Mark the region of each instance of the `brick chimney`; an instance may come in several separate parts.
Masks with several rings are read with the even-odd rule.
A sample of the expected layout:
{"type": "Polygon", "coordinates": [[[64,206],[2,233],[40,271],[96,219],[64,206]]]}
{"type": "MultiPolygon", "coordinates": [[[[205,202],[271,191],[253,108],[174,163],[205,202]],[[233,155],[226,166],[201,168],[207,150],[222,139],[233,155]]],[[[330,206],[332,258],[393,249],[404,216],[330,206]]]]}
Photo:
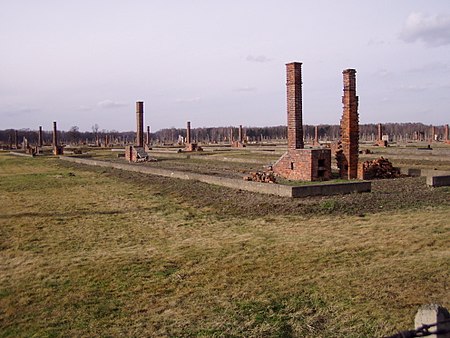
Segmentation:
{"type": "Polygon", "coordinates": [[[356,69],[345,69],[343,73],[344,94],[342,98],[343,108],[343,114],[341,122],[341,135],[344,160],[344,166],[341,170],[341,175],[348,179],[353,179],[357,178],[358,170],[359,133],[358,99],[356,95],[356,69]]]}
{"type": "Polygon", "coordinates": [[[144,145],[144,125],[143,121],[144,109],[144,102],[140,101],[136,101],[136,117],[137,125],[136,146],[139,147],[143,147],[144,145]]]}
{"type": "Polygon", "coordinates": [[[302,118],[302,76],[301,69],[302,63],[297,62],[294,62],[286,64],[287,88],[287,111],[288,119],[287,123],[288,131],[288,149],[304,149],[302,118]]]}

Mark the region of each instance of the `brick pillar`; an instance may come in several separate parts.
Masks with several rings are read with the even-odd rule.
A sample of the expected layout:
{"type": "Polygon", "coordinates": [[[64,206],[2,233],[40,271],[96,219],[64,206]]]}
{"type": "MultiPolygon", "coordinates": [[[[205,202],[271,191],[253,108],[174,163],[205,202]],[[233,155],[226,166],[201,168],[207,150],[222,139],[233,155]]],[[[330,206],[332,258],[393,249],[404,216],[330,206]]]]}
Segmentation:
{"type": "Polygon", "coordinates": [[[38,146],[41,147],[43,146],[43,137],[42,126],[39,126],[38,139],[38,146]]]}
{"type": "Polygon", "coordinates": [[[144,131],[144,125],[143,121],[144,109],[144,102],[140,101],[136,101],[136,115],[137,127],[136,146],[139,147],[143,147],[144,145],[144,137],[143,139],[144,131]]]}
{"type": "Polygon", "coordinates": [[[191,125],[190,121],[187,122],[186,137],[186,143],[189,144],[191,143],[191,125]]]}
{"type": "Polygon", "coordinates": [[[288,119],[287,123],[288,133],[288,149],[304,149],[302,120],[302,80],[301,67],[302,63],[295,62],[286,64],[287,88],[287,111],[288,119]]]}
{"type": "Polygon", "coordinates": [[[19,145],[18,136],[18,131],[16,130],[14,130],[14,139],[15,149],[18,149],[19,145]]]}
{"type": "Polygon", "coordinates": [[[444,134],[444,141],[450,140],[449,139],[449,125],[447,124],[445,125],[444,134]]]}
{"type": "Polygon", "coordinates": [[[229,133],[230,139],[230,143],[234,142],[233,141],[233,127],[230,127],[229,133]]]}
{"type": "Polygon", "coordinates": [[[315,132],[314,140],[314,144],[317,145],[319,144],[319,137],[318,126],[315,126],[314,132],[315,132]]]}
{"type": "Polygon", "coordinates": [[[55,120],[53,123],[53,135],[52,144],[54,148],[58,146],[57,129],[57,124],[55,120]]]}
{"type": "Polygon", "coordinates": [[[343,71],[344,94],[342,98],[343,106],[343,114],[341,123],[342,146],[344,158],[344,167],[342,173],[345,178],[352,179],[357,178],[358,164],[359,138],[359,128],[358,105],[358,98],[356,95],[356,70],[352,69],[347,69],[343,71]]]}
{"type": "Polygon", "coordinates": [[[242,125],[240,125],[239,128],[239,142],[241,142],[242,144],[243,140],[243,134],[242,125]]]}
{"type": "Polygon", "coordinates": [[[150,137],[150,126],[147,126],[146,142],[147,145],[150,145],[150,140],[151,142],[150,137]]]}
{"type": "Polygon", "coordinates": [[[435,126],[432,125],[431,127],[431,131],[430,142],[433,142],[435,139],[435,126]]]}
{"type": "Polygon", "coordinates": [[[382,124],[380,123],[378,123],[378,136],[377,141],[381,141],[382,139],[383,133],[382,128],[382,124]]]}

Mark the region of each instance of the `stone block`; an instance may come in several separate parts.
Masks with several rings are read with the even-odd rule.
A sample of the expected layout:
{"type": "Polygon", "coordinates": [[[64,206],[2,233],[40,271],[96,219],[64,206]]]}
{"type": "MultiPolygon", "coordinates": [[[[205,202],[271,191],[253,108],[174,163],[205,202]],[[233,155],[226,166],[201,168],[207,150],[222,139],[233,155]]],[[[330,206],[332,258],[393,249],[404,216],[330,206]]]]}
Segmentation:
{"type": "Polygon", "coordinates": [[[428,304],[420,307],[415,317],[415,329],[422,327],[424,325],[432,325],[438,323],[438,325],[429,329],[430,332],[443,332],[447,331],[447,333],[437,334],[428,335],[428,337],[443,338],[450,338],[450,322],[448,322],[450,315],[447,309],[439,305],[435,304],[428,304]],[[448,321],[444,323],[440,323],[444,321],[448,321]]]}

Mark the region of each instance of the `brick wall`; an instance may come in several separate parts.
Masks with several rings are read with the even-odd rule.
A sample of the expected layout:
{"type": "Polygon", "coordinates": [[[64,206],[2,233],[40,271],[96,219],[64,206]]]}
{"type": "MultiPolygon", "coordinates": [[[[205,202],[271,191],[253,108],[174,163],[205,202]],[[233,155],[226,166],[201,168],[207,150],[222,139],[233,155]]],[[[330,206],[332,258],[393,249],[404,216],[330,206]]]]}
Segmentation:
{"type": "Polygon", "coordinates": [[[300,149],[290,150],[290,149],[274,164],[273,168],[274,172],[279,175],[290,180],[318,181],[319,180],[329,180],[331,176],[331,149],[300,149]]]}

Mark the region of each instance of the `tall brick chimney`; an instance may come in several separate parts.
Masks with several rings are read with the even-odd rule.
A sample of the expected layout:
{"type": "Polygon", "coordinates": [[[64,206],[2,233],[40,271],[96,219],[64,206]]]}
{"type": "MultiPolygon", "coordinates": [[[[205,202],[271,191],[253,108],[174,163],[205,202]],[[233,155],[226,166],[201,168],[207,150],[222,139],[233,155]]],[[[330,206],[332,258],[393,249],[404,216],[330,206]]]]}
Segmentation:
{"type": "Polygon", "coordinates": [[[341,130],[342,146],[344,158],[344,167],[340,169],[342,176],[351,179],[357,178],[358,170],[359,133],[358,99],[356,95],[356,69],[345,69],[343,73],[344,94],[342,98],[343,108],[343,114],[341,122],[341,130]]]}
{"type": "Polygon", "coordinates": [[[286,64],[287,88],[287,111],[288,119],[287,123],[288,131],[288,149],[304,149],[302,118],[302,78],[301,69],[302,63],[297,62],[294,62],[286,64]]]}
{"type": "Polygon", "coordinates": [[[52,143],[53,147],[57,147],[58,146],[57,129],[57,124],[55,120],[53,123],[53,136],[52,143]]]}
{"type": "Polygon", "coordinates": [[[19,145],[18,135],[18,131],[16,130],[14,130],[14,139],[15,149],[18,149],[19,145]]]}
{"type": "Polygon", "coordinates": [[[192,143],[191,140],[191,125],[190,121],[187,122],[186,137],[186,143],[188,144],[192,143]]]}
{"type": "Polygon", "coordinates": [[[430,134],[431,132],[430,138],[430,142],[433,142],[435,139],[435,134],[436,134],[435,130],[435,126],[431,125],[431,130],[430,134]]]}
{"type": "Polygon", "coordinates": [[[242,144],[243,140],[243,132],[242,125],[239,125],[239,142],[241,142],[242,144]]]}
{"type": "Polygon", "coordinates": [[[39,126],[38,139],[38,146],[41,147],[43,146],[43,137],[42,126],[39,126]]]}
{"type": "Polygon", "coordinates": [[[447,124],[445,125],[444,134],[444,141],[448,141],[449,139],[449,125],[447,124]]]}
{"type": "Polygon", "coordinates": [[[319,145],[319,135],[318,126],[315,126],[314,131],[314,145],[319,145]]]}
{"type": "Polygon", "coordinates": [[[382,128],[382,124],[380,123],[378,123],[378,134],[377,141],[381,141],[382,139],[383,133],[382,128]]]}
{"type": "Polygon", "coordinates": [[[147,130],[146,141],[147,145],[150,145],[150,126],[147,126],[147,130]]]}
{"type": "Polygon", "coordinates": [[[136,146],[139,147],[143,147],[144,145],[144,124],[143,120],[144,110],[144,102],[140,101],[136,101],[136,117],[137,125],[136,146]]]}

